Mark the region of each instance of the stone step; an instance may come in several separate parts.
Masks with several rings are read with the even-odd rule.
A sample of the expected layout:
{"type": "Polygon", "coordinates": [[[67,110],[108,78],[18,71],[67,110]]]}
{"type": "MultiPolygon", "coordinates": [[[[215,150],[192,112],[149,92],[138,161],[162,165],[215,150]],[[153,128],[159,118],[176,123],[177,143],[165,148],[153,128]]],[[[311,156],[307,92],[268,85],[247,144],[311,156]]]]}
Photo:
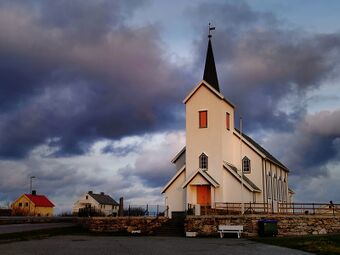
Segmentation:
{"type": "Polygon", "coordinates": [[[170,219],[169,221],[164,224],[158,229],[155,231],[155,235],[162,236],[184,236],[184,223],[182,220],[178,220],[170,219]]]}

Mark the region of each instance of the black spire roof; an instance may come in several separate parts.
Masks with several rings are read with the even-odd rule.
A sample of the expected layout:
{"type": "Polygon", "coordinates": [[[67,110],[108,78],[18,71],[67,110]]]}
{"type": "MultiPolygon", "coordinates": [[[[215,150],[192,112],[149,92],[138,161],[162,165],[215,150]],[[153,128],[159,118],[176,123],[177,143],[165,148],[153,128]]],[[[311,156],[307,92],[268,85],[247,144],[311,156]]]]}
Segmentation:
{"type": "Polygon", "coordinates": [[[216,69],[215,64],[214,58],[210,36],[209,38],[207,52],[205,66],[204,72],[203,79],[204,80],[207,82],[219,92],[220,92],[216,69]]]}

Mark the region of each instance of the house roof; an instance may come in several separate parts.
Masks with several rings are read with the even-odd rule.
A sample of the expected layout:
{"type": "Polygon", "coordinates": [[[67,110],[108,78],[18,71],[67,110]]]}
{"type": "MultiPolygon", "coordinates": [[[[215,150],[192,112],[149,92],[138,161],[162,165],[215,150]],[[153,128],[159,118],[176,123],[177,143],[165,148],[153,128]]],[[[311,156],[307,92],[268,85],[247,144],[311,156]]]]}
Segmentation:
{"type": "Polygon", "coordinates": [[[241,176],[238,172],[237,168],[233,165],[227,162],[224,162],[224,168],[230,172],[239,182],[242,182],[242,178],[243,176],[243,182],[245,187],[247,187],[250,191],[257,192],[261,192],[261,190],[248,178],[243,174],[243,175],[241,178],[241,176]]]}
{"type": "Polygon", "coordinates": [[[207,172],[202,170],[203,169],[199,169],[191,175],[184,183],[182,186],[182,188],[185,188],[194,178],[196,176],[199,174],[200,175],[208,182],[213,186],[216,188],[219,187],[219,183],[210,176],[207,172]]]}
{"type": "Polygon", "coordinates": [[[219,92],[220,92],[218,79],[216,69],[213,52],[212,46],[210,38],[209,38],[207,51],[206,58],[205,67],[204,71],[203,80],[207,81],[213,88],[219,92]]]}
{"type": "MultiPolygon", "coordinates": [[[[242,132],[242,136],[252,145],[263,154],[265,155],[265,157],[274,163],[280,166],[285,170],[289,172],[289,169],[273,156],[265,149],[256,142],[251,138],[242,132]]],[[[240,132],[239,130],[235,128],[235,131],[240,134],[240,132]]]]}
{"type": "Polygon", "coordinates": [[[109,196],[110,195],[102,194],[88,193],[88,195],[89,195],[94,199],[100,204],[105,205],[119,205],[116,201],[109,196]]]}
{"type": "Polygon", "coordinates": [[[43,207],[53,207],[55,206],[46,196],[42,195],[37,195],[25,194],[26,197],[36,205],[34,206],[43,207]]]}
{"type": "Polygon", "coordinates": [[[170,186],[181,174],[185,169],[185,165],[183,165],[181,169],[179,169],[173,178],[166,184],[161,193],[164,193],[170,186]]]}

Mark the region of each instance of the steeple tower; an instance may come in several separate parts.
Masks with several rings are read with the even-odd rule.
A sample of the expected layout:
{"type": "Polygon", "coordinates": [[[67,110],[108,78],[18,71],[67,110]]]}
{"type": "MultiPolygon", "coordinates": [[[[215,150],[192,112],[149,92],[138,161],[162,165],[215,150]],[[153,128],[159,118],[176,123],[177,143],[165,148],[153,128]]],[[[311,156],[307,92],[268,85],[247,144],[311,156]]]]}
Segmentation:
{"type": "Polygon", "coordinates": [[[207,82],[219,92],[220,92],[216,69],[215,64],[214,58],[211,41],[211,37],[212,37],[210,33],[211,30],[215,30],[215,27],[211,27],[209,22],[209,33],[208,38],[209,38],[207,51],[206,58],[205,67],[204,71],[203,80],[205,80],[207,82]]]}

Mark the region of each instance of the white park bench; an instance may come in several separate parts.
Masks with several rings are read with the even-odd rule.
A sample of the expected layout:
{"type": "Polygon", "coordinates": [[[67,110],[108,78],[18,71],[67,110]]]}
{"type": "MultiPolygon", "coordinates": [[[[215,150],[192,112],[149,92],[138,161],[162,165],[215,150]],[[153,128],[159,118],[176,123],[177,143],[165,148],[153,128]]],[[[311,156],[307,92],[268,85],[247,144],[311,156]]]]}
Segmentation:
{"type": "Polygon", "coordinates": [[[219,225],[218,227],[218,231],[220,234],[220,238],[222,238],[224,237],[224,233],[234,233],[238,235],[238,238],[240,238],[240,236],[243,231],[243,226],[241,225],[219,225]]]}

